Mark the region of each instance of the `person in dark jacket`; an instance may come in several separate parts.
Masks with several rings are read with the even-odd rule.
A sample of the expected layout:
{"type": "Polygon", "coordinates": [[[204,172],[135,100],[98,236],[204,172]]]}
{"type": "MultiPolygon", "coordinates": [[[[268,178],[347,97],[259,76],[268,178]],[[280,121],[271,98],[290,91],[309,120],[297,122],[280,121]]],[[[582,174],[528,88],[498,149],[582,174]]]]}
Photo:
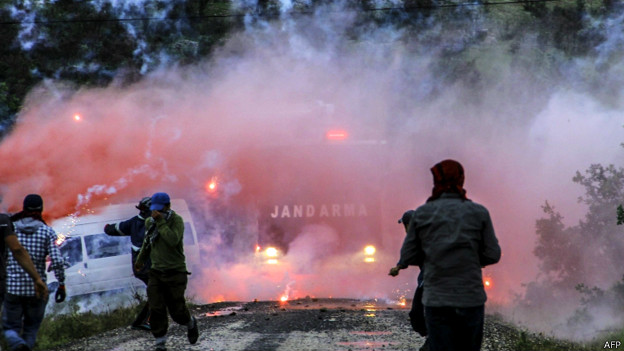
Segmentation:
{"type": "MultiPolygon", "coordinates": [[[[146,286],[148,285],[149,271],[151,264],[149,258],[141,270],[136,270],[135,263],[139,252],[142,245],[145,234],[145,220],[151,216],[150,206],[151,204],[151,197],[144,197],[136,207],[139,211],[139,214],[127,220],[114,224],[105,224],[104,231],[107,235],[114,236],[130,236],[131,240],[131,263],[134,276],[144,282],[146,286]]],[[[131,325],[131,329],[148,331],[152,328],[149,323],[149,302],[146,302],[131,325]]]]}
{"type": "Polygon", "coordinates": [[[392,270],[398,271],[410,265],[419,265],[423,271],[423,281],[424,287],[422,300],[425,312],[425,319],[431,351],[450,350],[476,351],[481,349],[483,336],[484,306],[487,298],[482,279],[482,267],[499,262],[501,255],[501,250],[496,237],[488,210],[483,206],[468,199],[464,187],[464,170],[459,162],[452,160],[444,160],[431,168],[434,184],[431,195],[425,204],[417,208],[412,217],[401,249],[400,258],[396,266],[392,270]]]}

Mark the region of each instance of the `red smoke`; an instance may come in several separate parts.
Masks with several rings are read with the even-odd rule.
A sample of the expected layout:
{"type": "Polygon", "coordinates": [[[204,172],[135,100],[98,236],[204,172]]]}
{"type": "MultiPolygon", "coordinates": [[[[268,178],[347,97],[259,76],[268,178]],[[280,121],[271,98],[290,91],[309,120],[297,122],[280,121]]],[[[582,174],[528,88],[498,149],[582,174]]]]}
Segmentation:
{"type": "Polygon", "coordinates": [[[19,211],[25,194],[41,193],[48,219],[109,203],[134,202],[157,191],[167,191],[175,198],[187,198],[207,220],[200,233],[202,248],[210,263],[203,274],[190,277],[198,295],[210,300],[221,297],[240,300],[277,296],[289,287],[293,295],[392,296],[399,290],[414,288],[417,270],[412,268],[395,280],[387,276],[388,269],[396,263],[404,232],[397,220],[405,210],[417,207],[429,196],[432,184],[429,168],[442,159],[455,158],[465,166],[467,197],[488,207],[503,251],[502,262],[491,268],[495,291],[505,297],[535,275],[537,261],[533,257],[534,224],[544,200],[551,200],[563,211],[577,208],[578,189],[570,180],[574,172],[594,162],[607,162],[619,149],[621,126],[582,97],[559,94],[547,105],[532,110],[498,95],[510,91],[535,91],[521,81],[506,79],[515,72],[502,72],[495,87],[485,90],[482,105],[467,104],[460,87],[454,86],[422,100],[414,92],[437,80],[428,63],[437,57],[425,57],[401,41],[379,45],[377,40],[354,43],[328,34],[321,42],[335,40],[335,45],[318,46],[300,33],[287,33],[280,29],[235,36],[209,64],[157,72],[132,86],[70,91],[54,86],[42,86],[31,93],[13,131],[0,144],[1,193],[4,210],[19,211]],[[342,192],[382,205],[376,213],[381,224],[380,259],[375,267],[351,262],[356,252],[344,244],[362,239],[360,230],[332,234],[326,227],[313,227],[289,239],[291,246],[282,272],[265,274],[246,261],[246,249],[252,254],[255,240],[248,225],[263,201],[278,198],[268,206],[315,202],[342,192]],[[382,154],[371,158],[367,152],[354,157],[312,147],[325,144],[326,131],[346,129],[348,140],[386,140],[382,154]],[[216,176],[219,196],[206,192],[206,183],[216,176]],[[219,251],[226,241],[237,258],[223,257],[219,251]],[[518,116],[519,111],[544,110],[536,116],[518,116]],[[230,215],[227,223],[220,223],[223,213],[230,215]],[[343,189],[337,189],[336,178],[342,179],[343,189]]]}

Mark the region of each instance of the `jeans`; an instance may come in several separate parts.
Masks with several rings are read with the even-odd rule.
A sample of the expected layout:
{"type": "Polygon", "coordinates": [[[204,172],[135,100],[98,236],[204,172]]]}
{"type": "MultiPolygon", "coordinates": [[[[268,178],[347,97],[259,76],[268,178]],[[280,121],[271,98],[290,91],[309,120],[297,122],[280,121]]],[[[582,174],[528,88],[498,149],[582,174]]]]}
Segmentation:
{"type": "Polygon", "coordinates": [[[36,340],[37,333],[43,319],[48,299],[43,299],[32,296],[20,296],[7,293],[5,296],[2,314],[2,323],[4,331],[4,335],[10,349],[13,350],[22,344],[26,344],[32,350],[36,340]]]}
{"type": "Polygon", "coordinates": [[[448,307],[429,307],[425,306],[425,320],[426,322],[431,351],[480,351],[483,337],[484,315],[484,305],[480,306],[464,308],[448,307]]]}

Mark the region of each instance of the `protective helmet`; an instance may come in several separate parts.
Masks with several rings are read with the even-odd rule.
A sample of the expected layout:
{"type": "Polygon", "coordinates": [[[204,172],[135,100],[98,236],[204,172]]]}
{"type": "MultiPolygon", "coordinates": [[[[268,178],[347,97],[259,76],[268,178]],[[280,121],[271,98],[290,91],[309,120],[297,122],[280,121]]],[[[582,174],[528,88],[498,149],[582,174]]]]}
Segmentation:
{"type": "Polygon", "coordinates": [[[140,210],[140,211],[149,210],[151,203],[151,197],[146,197],[142,198],[136,208],[140,210]]]}

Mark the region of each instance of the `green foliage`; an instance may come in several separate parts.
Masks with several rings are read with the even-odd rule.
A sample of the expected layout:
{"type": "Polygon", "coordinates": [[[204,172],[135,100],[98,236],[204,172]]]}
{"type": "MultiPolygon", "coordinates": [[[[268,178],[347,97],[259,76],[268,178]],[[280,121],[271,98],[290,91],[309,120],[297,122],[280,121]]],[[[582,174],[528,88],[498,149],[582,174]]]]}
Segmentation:
{"type": "MultiPolygon", "coordinates": [[[[614,319],[619,319],[621,323],[624,312],[624,278],[617,282],[608,289],[604,290],[597,287],[590,288],[583,284],[579,284],[576,289],[582,295],[581,302],[581,306],[568,321],[568,324],[576,324],[582,326],[590,325],[595,322],[595,315],[589,311],[598,309],[601,311],[600,316],[601,319],[609,318],[614,319]]],[[[588,344],[591,349],[604,349],[605,340],[624,340],[624,329],[619,330],[604,332],[588,344]]]]}
{"type": "MultiPolygon", "coordinates": [[[[0,28],[0,61],[0,122],[10,120],[18,111],[21,106],[21,102],[29,90],[36,81],[31,75],[30,70],[32,67],[32,63],[25,53],[19,49],[15,42],[18,32],[18,26],[2,25],[0,28]]],[[[4,9],[0,9],[0,21],[11,21],[10,13],[4,9]]]]}
{"type": "Polygon", "coordinates": [[[52,6],[46,6],[39,13],[41,19],[52,21],[60,18],[66,20],[38,27],[39,33],[48,40],[38,42],[29,52],[31,59],[36,62],[40,74],[46,77],[53,77],[68,80],[86,85],[100,85],[107,84],[112,78],[112,73],[120,68],[129,67],[140,64],[140,62],[133,62],[133,52],[137,45],[121,22],[107,21],[115,16],[109,2],[98,11],[87,2],[59,1],[52,6]]]}
{"type": "MultiPolygon", "coordinates": [[[[51,349],[58,350],[62,350],[64,345],[75,340],[92,336],[108,331],[119,328],[125,328],[129,327],[146,301],[144,294],[135,291],[132,296],[132,301],[137,302],[126,307],[117,307],[119,300],[113,299],[115,306],[98,314],[91,311],[83,312],[79,312],[80,308],[79,303],[80,299],[68,299],[62,304],[49,306],[46,316],[43,321],[37,337],[37,342],[34,350],[46,350],[51,349]]],[[[192,310],[196,305],[192,296],[187,298],[187,307],[192,310]]],[[[99,305],[107,300],[99,300],[99,305]]]]}
{"type": "Polygon", "coordinates": [[[585,187],[586,195],[578,199],[587,205],[589,210],[584,220],[579,223],[580,230],[587,235],[591,235],[591,248],[604,259],[597,260],[596,265],[606,266],[609,261],[611,265],[622,267],[624,263],[624,257],[621,253],[624,249],[624,239],[621,232],[615,225],[613,217],[613,209],[624,201],[624,169],[610,165],[606,167],[594,163],[586,172],[584,176],[578,171],[573,180],[585,187]]]}
{"type": "Polygon", "coordinates": [[[536,220],[536,226],[537,242],[533,252],[540,261],[539,266],[542,271],[552,276],[552,283],[556,285],[572,286],[578,282],[579,276],[583,270],[581,255],[584,247],[578,244],[582,237],[577,228],[566,228],[563,222],[563,216],[554,210],[556,209],[547,202],[542,208],[547,217],[536,220]]]}
{"type": "Polygon", "coordinates": [[[516,351],[568,351],[572,350],[581,351],[585,351],[594,350],[583,345],[575,344],[539,334],[529,333],[525,331],[520,331],[511,350],[516,351]]]}
{"type": "Polygon", "coordinates": [[[577,225],[567,226],[563,223],[563,217],[548,201],[542,208],[546,217],[536,220],[536,232],[537,238],[534,252],[539,261],[539,267],[542,273],[541,279],[525,284],[525,293],[517,299],[518,305],[524,307],[527,314],[537,318],[548,318],[548,314],[553,313],[552,305],[568,301],[570,308],[577,308],[568,318],[567,323],[561,327],[576,334],[581,333],[588,335],[595,333],[594,326],[598,315],[613,323],[621,322],[620,316],[624,314],[624,280],[617,282],[615,278],[624,276],[624,256],[620,255],[624,247],[624,237],[613,219],[613,209],[624,200],[624,169],[612,165],[606,166],[593,164],[583,173],[577,172],[572,181],[584,187],[585,193],[578,200],[587,205],[588,211],[584,217],[577,225]],[[613,284],[610,288],[605,290],[597,287],[613,284]],[[572,303],[579,300],[579,306],[572,303]]]}
{"type": "MultiPolygon", "coordinates": [[[[19,45],[18,34],[22,27],[18,24],[0,26],[0,81],[7,85],[0,89],[0,119],[8,119],[18,112],[24,97],[35,84],[47,78],[68,80],[78,85],[102,86],[108,84],[115,78],[132,81],[164,64],[191,64],[206,58],[225,42],[231,33],[243,27],[243,13],[233,13],[231,0],[202,0],[152,1],[129,6],[123,14],[109,2],[98,7],[87,1],[60,0],[53,2],[29,3],[38,13],[29,35],[33,45],[28,50],[19,45]],[[172,62],[163,62],[163,57],[169,57],[172,62]],[[120,17],[133,20],[115,21],[120,17]]],[[[614,7],[611,0],[599,2],[579,0],[550,3],[529,2],[516,5],[445,8],[435,8],[430,1],[405,1],[403,10],[399,2],[392,11],[369,11],[380,3],[369,1],[351,3],[351,9],[358,11],[358,19],[346,35],[367,35],[369,26],[390,26],[409,34],[406,38],[421,45],[440,59],[432,61],[431,69],[443,84],[460,84],[469,87],[466,101],[479,101],[481,88],[501,80],[490,68],[503,72],[511,66],[524,70],[539,83],[544,84],[562,76],[559,67],[564,60],[587,54],[604,39],[593,30],[592,22],[584,20],[587,13],[606,18],[614,7]],[[549,50],[536,49],[516,55],[527,38],[539,37],[539,46],[549,50]],[[491,59],[477,60],[471,51],[491,49],[491,59]]],[[[281,6],[278,0],[261,0],[253,7],[241,9],[265,20],[279,19],[281,6]]],[[[310,13],[318,6],[330,2],[320,1],[309,3],[296,0],[293,4],[295,12],[310,13]]],[[[601,75],[588,72],[587,77],[597,84],[588,91],[613,92],[614,86],[605,87],[601,75]]],[[[0,19],[8,22],[25,19],[11,17],[7,1],[0,12],[0,19]]],[[[523,91],[508,91],[509,96],[517,99],[523,91]]],[[[617,65],[618,59],[606,65],[617,65]]],[[[603,71],[609,67],[599,67],[603,71]]]]}
{"type": "MultiPolygon", "coordinates": [[[[624,342],[624,329],[620,329],[622,330],[611,331],[603,334],[588,343],[588,347],[592,350],[602,350],[609,349],[605,347],[605,343],[611,341],[619,341],[624,342]]],[[[621,345],[620,348],[621,350],[621,345]]]]}
{"type": "Polygon", "coordinates": [[[68,303],[72,303],[69,313],[57,314],[45,317],[41,325],[38,335],[35,350],[43,350],[59,346],[65,344],[74,340],[98,334],[103,332],[121,327],[129,326],[139,311],[140,304],[130,307],[126,307],[114,308],[109,311],[97,314],[92,312],[87,312],[79,313],[79,307],[77,303],[68,301],[68,303]]]}
{"type": "Polygon", "coordinates": [[[534,251],[535,255],[540,259],[540,268],[554,279],[554,284],[571,288],[582,282],[591,284],[603,276],[599,276],[606,272],[606,267],[624,267],[624,256],[620,254],[624,248],[624,239],[613,218],[613,210],[618,204],[624,202],[624,169],[610,165],[606,167],[595,163],[589,167],[584,174],[578,172],[572,180],[585,188],[585,195],[578,200],[588,206],[588,211],[584,218],[577,226],[565,227],[562,221],[563,217],[548,202],[543,208],[546,218],[539,219],[536,223],[537,242],[534,251]]]}

